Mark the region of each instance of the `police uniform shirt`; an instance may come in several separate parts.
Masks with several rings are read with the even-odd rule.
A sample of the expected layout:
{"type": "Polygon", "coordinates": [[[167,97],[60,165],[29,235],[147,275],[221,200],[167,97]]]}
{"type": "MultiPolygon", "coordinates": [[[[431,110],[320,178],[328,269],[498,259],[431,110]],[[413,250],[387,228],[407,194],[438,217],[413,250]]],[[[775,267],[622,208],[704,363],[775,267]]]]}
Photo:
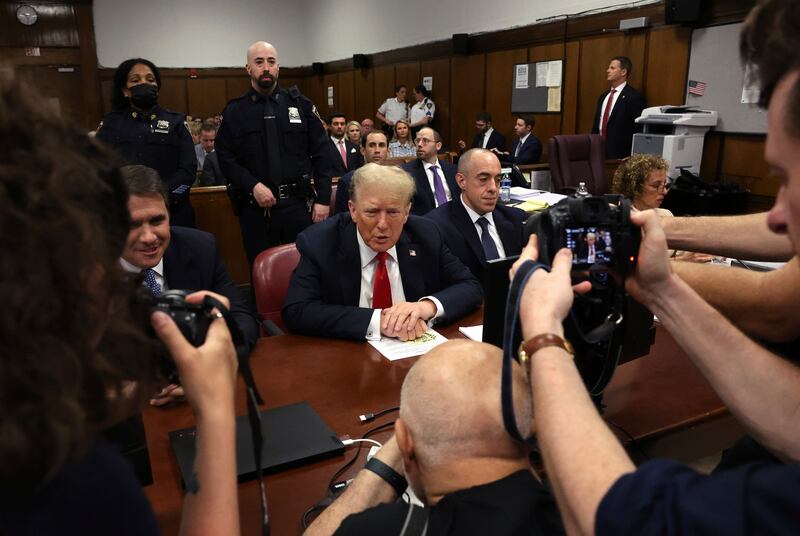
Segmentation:
{"type": "Polygon", "coordinates": [[[426,97],[421,101],[413,105],[409,113],[409,119],[412,124],[419,122],[423,117],[428,116],[432,120],[435,114],[435,105],[433,101],[426,97]]]}
{"type": "Polygon", "coordinates": [[[461,202],[465,209],[477,232],[478,237],[480,242],[483,233],[482,229],[477,222],[479,218],[483,217],[489,222],[488,229],[489,234],[496,246],[500,258],[505,258],[506,254],[501,240],[493,220],[492,212],[488,212],[482,215],[478,214],[466,203],[463,193],[461,195],[461,202]]]}
{"type": "Polygon", "coordinates": [[[408,107],[407,103],[398,101],[396,97],[391,97],[382,103],[378,110],[378,112],[385,116],[386,120],[395,123],[400,119],[404,119],[408,117],[408,107]]]}

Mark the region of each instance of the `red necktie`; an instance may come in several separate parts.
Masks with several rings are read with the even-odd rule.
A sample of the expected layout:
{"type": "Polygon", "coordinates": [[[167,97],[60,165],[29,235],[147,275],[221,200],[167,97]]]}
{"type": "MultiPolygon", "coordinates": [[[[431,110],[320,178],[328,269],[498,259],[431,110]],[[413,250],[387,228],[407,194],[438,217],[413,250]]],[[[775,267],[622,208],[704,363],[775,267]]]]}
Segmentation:
{"type": "Polygon", "coordinates": [[[375,271],[372,302],[373,309],[383,309],[391,307],[392,303],[392,298],[391,289],[386,262],[387,252],[379,252],[376,257],[378,263],[375,271]]]}
{"type": "Polygon", "coordinates": [[[604,139],[606,138],[606,134],[607,126],[611,110],[613,105],[614,97],[616,90],[611,88],[605,110],[604,111],[601,124],[601,134],[604,139]]]}
{"type": "Polygon", "coordinates": [[[339,149],[344,165],[345,169],[347,169],[347,156],[345,150],[345,145],[344,140],[340,140],[338,144],[339,145],[339,149]]]}

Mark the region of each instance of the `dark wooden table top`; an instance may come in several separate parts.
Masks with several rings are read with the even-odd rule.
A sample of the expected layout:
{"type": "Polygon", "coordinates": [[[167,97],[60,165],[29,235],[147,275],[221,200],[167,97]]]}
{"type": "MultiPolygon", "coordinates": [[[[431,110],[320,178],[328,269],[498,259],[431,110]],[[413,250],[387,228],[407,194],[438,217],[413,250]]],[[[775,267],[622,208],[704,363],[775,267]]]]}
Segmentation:
{"type": "MultiPolygon", "coordinates": [[[[366,343],[286,335],[260,339],[251,357],[253,372],[268,409],[305,400],[314,408],[337,434],[359,437],[376,424],[393,420],[396,414],[362,425],[358,415],[398,405],[401,383],[415,359],[390,362],[366,343]]],[[[725,407],[666,330],[658,328],[655,342],[648,356],[620,365],[604,396],[606,419],[630,433],[637,440],[669,433],[727,413],[725,407]]],[[[154,483],[145,489],[158,518],[162,534],[177,534],[183,494],[177,462],[169,444],[168,431],[195,425],[190,408],[185,404],[167,408],[148,408],[143,412],[154,483]]],[[[302,513],[324,496],[328,482],[336,470],[352,456],[352,448],[343,455],[269,476],[265,480],[273,536],[298,534],[302,513]]],[[[259,509],[257,485],[253,480],[240,485],[240,509],[243,534],[259,534],[259,509]]],[[[457,327],[482,323],[480,312],[440,330],[445,337],[460,337],[457,327]]],[[[240,380],[236,400],[237,414],[247,413],[243,385],[240,380]]],[[[363,456],[346,475],[351,477],[363,464],[363,456]]]]}

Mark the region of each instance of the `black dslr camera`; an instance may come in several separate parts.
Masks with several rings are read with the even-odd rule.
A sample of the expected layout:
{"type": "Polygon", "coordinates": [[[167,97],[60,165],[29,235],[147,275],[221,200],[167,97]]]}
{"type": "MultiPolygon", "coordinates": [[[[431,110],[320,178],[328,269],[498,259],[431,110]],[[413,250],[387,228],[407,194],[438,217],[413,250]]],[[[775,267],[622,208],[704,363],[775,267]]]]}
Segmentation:
{"type": "Polygon", "coordinates": [[[530,219],[526,227],[527,235],[533,232],[537,234],[539,249],[539,260],[550,266],[556,253],[565,246],[573,252],[573,274],[588,270],[592,282],[602,284],[607,280],[607,271],[624,279],[635,267],[641,236],[639,228],[630,222],[630,202],[617,196],[567,198],[539,216],[530,219]]]}

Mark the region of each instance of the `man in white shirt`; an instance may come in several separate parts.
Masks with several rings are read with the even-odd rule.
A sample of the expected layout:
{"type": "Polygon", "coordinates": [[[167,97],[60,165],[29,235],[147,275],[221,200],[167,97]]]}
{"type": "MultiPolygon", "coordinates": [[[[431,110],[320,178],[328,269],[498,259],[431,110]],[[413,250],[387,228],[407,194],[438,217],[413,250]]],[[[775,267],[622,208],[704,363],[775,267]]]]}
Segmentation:
{"type": "Polygon", "coordinates": [[[471,273],[446,247],[435,223],[409,214],[415,183],[399,168],[370,163],[359,169],[352,178],[353,197],[349,201],[349,213],[338,214],[321,224],[312,226],[298,236],[296,246],[302,256],[292,276],[282,313],[285,324],[291,333],[359,340],[393,337],[403,340],[415,339],[426,331],[429,322],[438,321],[450,322],[476,309],[482,301],[481,286],[471,273]]]}
{"type": "MultiPolygon", "coordinates": [[[[471,148],[481,148],[490,150],[505,151],[506,144],[506,140],[504,136],[493,128],[491,113],[484,111],[477,114],[475,125],[476,130],[478,131],[472,143],[471,148]]],[[[460,152],[466,151],[466,143],[460,139],[457,143],[460,152]]]]}
{"type": "Polygon", "coordinates": [[[406,103],[407,87],[402,84],[395,87],[395,97],[390,97],[383,102],[376,113],[376,117],[384,123],[384,130],[387,134],[388,138],[392,139],[392,130],[396,122],[400,119],[408,119],[408,104],[406,103]]]}

